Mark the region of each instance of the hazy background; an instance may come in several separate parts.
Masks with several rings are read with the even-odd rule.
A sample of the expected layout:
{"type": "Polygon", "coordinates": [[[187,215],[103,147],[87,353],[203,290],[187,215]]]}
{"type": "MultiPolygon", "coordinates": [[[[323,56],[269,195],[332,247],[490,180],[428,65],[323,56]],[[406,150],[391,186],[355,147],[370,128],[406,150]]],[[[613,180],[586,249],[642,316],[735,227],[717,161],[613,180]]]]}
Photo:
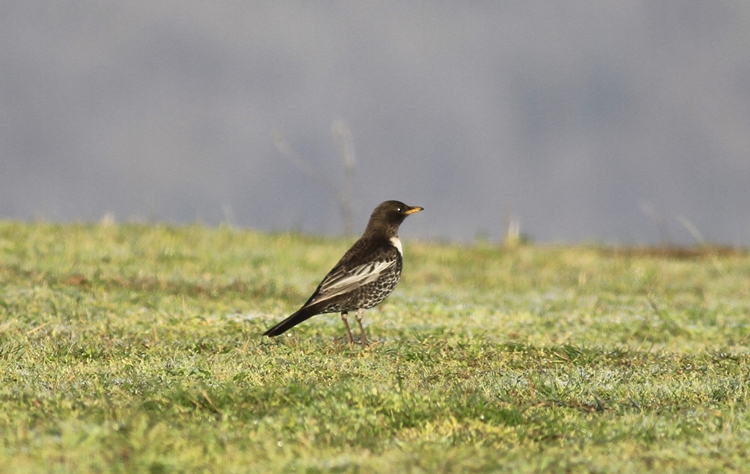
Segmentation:
{"type": "Polygon", "coordinates": [[[274,132],[280,132],[298,157],[340,182],[343,172],[330,125],[340,119],[351,129],[357,159],[354,200],[357,234],[374,206],[384,199],[398,199],[427,209],[402,227],[402,236],[470,240],[479,235],[500,240],[508,210],[520,220],[521,231],[542,242],[696,243],[680,219],[690,223],[710,242],[750,245],[750,1],[639,1],[375,2],[214,2],[181,0],[148,2],[0,2],[0,219],[100,221],[108,212],[118,221],[229,223],[264,230],[296,229],[311,233],[342,234],[343,224],[334,196],[284,157],[274,145],[274,132]]]}

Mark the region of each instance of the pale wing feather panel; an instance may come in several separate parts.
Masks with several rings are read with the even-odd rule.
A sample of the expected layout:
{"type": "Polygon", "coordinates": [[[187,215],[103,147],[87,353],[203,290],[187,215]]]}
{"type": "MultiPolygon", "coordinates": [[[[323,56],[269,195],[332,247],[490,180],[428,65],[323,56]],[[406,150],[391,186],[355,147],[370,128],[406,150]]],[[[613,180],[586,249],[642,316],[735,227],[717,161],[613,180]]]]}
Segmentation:
{"type": "Polygon", "coordinates": [[[318,293],[318,297],[314,298],[310,303],[317,303],[345,293],[351,290],[366,284],[377,280],[383,272],[395,265],[395,260],[379,261],[357,266],[348,271],[340,270],[330,275],[322,282],[318,293]]]}

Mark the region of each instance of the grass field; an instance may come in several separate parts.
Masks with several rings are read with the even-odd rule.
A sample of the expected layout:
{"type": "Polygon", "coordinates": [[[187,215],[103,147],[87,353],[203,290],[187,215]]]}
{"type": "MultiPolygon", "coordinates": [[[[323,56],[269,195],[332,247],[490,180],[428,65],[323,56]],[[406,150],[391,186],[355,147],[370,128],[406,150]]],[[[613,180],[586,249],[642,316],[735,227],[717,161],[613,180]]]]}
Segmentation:
{"type": "Polygon", "coordinates": [[[743,472],[750,470],[750,255],[706,249],[696,252],[615,251],[600,247],[521,246],[510,250],[484,242],[466,246],[405,240],[405,272],[399,287],[381,307],[367,312],[365,322],[376,346],[348,348],[339,316],[319,315],[277,339],[262,338],[262,331],[299,307],[352,241],[190,226],[128,225],[63,225],[0,222],[0,473],[213,472],[743,472]]]}

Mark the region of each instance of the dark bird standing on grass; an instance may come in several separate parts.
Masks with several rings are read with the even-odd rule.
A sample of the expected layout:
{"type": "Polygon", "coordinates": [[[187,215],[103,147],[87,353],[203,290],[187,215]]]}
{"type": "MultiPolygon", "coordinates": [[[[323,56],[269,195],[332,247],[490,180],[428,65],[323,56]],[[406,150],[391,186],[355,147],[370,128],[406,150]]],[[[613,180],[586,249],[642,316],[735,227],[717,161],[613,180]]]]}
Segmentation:
{"type": "Polygon", "coordinates": [[[402,268],[402,246],[398,236],[398,227],[408,215],[424,210],[421,206],[412,207],[398,201],[384,201],[373,211],[364,234],[344,255],[323,280],[308,301],[296,312],[264,333],[265,336],[277,336],[315,315],[326,313],[339,312],[346,327],[349,344],[353,345],[353,339],[348,322],[347,315],[349,311],[357,311],[356,318],[362,334],[362,344],[367,346],[367,339],[361,321],[364,310],[374,307],[388,297],[400,279],[402,268]]]}

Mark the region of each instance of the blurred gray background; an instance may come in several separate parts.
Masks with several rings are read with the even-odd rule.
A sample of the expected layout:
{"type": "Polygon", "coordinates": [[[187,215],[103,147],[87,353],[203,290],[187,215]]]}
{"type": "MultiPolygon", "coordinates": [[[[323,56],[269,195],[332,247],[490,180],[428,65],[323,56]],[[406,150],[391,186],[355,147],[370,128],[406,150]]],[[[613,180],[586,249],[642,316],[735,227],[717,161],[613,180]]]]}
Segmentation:
{"type": "Polygon", "coordinates": [[[698,243],[750,244],[750,1],[653,1],[361,2],[213,2],[180,0],[149,2],[3,2],[0,6],[0,219],[98,221],[108,214],[118,221],[230,223],[240,227],[340,235],[345,230],[334,194],[281,153],[274,140],[275,133],[296,157],[340,184],[344,174],[332,124],[342,124],[350,130],[356,158],[352,198],[356,233],[360,232],[374,206],[384,199],[398,199],[427,209],[401,228],[404,238],[501,239],[510,215],[520,223],[521,231],[539,242],[698,243]]]}

